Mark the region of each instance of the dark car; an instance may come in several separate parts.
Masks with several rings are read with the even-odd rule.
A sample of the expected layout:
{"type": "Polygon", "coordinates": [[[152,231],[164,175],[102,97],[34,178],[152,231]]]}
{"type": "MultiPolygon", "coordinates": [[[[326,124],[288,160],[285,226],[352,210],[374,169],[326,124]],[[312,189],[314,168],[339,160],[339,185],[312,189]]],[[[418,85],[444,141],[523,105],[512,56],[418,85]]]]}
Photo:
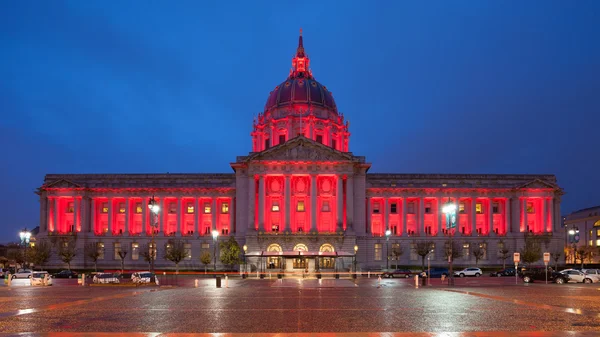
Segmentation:
{"type": "MultiPolygon", "coordinates": [[[[520,271],[519,276],[526,283],[531,283],[535,281],[540,281],[545,282],[546,278],[546,267],[531,267],[529,268],[524,268],[520,271]]],[[[554,271],[550,268],[548,268],[547,275],[548,281],[554,283],[560,284],[567,283],[570,279],[568,275],[562,274],[554,271]]]]}
{"type": "Polygon", "coordinates": [[[507,268],[494,272],[490,273],[490,276],[494,277],[511,276],[515,276],[515,269],[513,268],[507,268]]]}
{"type": "Polygon", "coordinates": [[[75,272],[68,270],[63,270],[58,273],[52,276],[55,278],[77,278],[78,274],[75,272]]]}
{"type": "Polygon", "coordinates": [[[383,277],[390,278],[398,277],[405,278],[409,278],[412,274],[413,273],[409,270],[405,269],[398,269],[396,270],[383,272],[381,276],[383,277]]]}
{"type": "Polygon", "coordinates": [[[427,270],[426,273],[431,275],[427,275],[428,277],[435,278],[440,278],[443,276],[448,277],[449,273],[449,270],[446,268],[435,267],[430,269],[430,273],[427,273],[427,270]]]}

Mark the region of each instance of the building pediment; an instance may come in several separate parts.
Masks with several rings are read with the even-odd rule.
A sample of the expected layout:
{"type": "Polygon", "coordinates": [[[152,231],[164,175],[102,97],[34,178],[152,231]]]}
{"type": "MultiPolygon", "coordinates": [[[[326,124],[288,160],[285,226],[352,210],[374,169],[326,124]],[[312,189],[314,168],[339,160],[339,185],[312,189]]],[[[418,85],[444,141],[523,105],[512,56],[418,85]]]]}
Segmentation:
{"type": "Polygon", "coordinates": [[[341,152],[302,136],[298,137],[264,151],[253,153],[246,157],[243,157],[243,161],[249,162],[252,161],[306,161],[327,162],[336,161],[357,162],[364,161],[364,157],[356,157],[349,153],[341,152]]]}
{"type": "Polygon", "coordinates": [[[49,188],[82,188],[83,186],[79,184],[66,179],[59,179],[57,180],[45,185],[44,188],[48,189],[49,188]]]}
{"type": "Polygon", "coordinates": [[[535,179],[531,181],[526,183],[516,187],[518,189],[559,189],[561,188],[556,185],[551,183],[540,179],[535,179]]]}

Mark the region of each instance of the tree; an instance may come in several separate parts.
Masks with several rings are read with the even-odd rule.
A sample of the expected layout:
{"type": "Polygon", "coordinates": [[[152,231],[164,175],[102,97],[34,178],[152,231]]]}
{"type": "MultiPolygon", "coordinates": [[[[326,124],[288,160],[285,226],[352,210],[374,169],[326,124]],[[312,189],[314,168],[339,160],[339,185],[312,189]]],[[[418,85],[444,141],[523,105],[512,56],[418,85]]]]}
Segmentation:
{"type": "Polygon", "coordinates": [[[70,270],[72,261],[76,255],[76,240],[74,236],[68,236],[61,238],[58,242],[58,255],[63,263],[66,263],[70,272],[70,270]]]}
{"type": "Polygon", "coordinates": [[[165,254],[165,259],[174,262],[176,267],[176,274],[178,274],[178,264],[186,257],[187,253],[183,240],[169,240],[166,245],[165,254]]]}
{"type": "Polygon", "coordinates": [[[98,244],[95,242],[87,244],[84,248],[84,250],[85,256],[90,258],[94,264],[95,271],[97,272],[97,263],[102,254],[101,253],[98,248],[98,244]]]}
{"type": "Polygon", "coordinates": [[[25,262],[23,253],[20,249],[16,250],[17,249],[13,250],[9,250],[7,253],[7,256],[8,260],[13,261],[17,264],[20,265],[21,265],[25,262]]]}
{"type": "MultiPolygon", "coordinates": [[[[398,245],[397,247],[392,247],[392,251],[391,254],[392,260],[400,261],[399,260],[401,256],[402,256],[404,252],[402,247],[398,245]]],[[[356,259],[355,261],[355,265],[357,263],[356,259]]]]}
{"type": "Polygon", "coordinates": [[[128,253],[126,250],[121,249],[118,251],[118,255],[121,260],[121,274],[125,273],[124,272],[124,262],[126,257],[128,253]]]}
{"type": "Polygon", "coordinates": [[[498,251],[498,258],[502,260],[503,262],[503,269],[506,269],[506,259],[508,259],[511,255],[508,249],[504,248],[498,251]]]}
{"type": "Polygon", "coordinates": [[[541,259],[543,254],[542,253],[542,246],[541,248],[542,241],[538,237],[526,233],[524,237],[525,241],[525,246],[521,249],[520,253],[521,257],[521,261],[527,265],[529,265],[541,259]]]}
{"type": "Polygon", "coordinates": [[[554,269],[557,270],[558,268],[558,262],[562,255],[563,254],[559,251],[555,251],[550,253],[551,258],[554,262],[554,269]]]}
{"type": "Polygon", "coordinates": [[[209,251],[203,251],[200,257],[200,258],[201,263],[203,263],[205,267],[205,275],[207,271],[207,265],[209,265],[211,263],[212,259],[212,257],[209,251]]]}
{"type": "Polygon", "coordinates": [[[148,243],[142,251],[141,254],[145,261],[149,263],[149,267],[151,265],[153,260],[155,260],[156,254],[156,249],[152,249],[152,246],[149,244],[148,243]]]}
{"type": "Polygon", "coordinates": [[[47,263],[50,258],[52,253],[51,249],[51,245],[45,240],[40,240],[35,246],[31,247],[28,253],[29,257],[30,257],[30,261],[34,263],[34,265],[39,266],[43,269],[43,266],[47,263]]]}
{"type": "Polygon", "coordinates": [[[453,241],[451,246],[450,244],[450,240],[446,240],[445,245],[444,255],[447,261],[451,254],[452,258],[452,261],[463,256],[462,248],[456,240],[453,241]]]}
{"type": "Polygon", "coordinates": [[[482,244],[479,244],[475,243],[475,247],[472,249],[472,253],[475,259],[476,265],[477,266],[478,266],[478,262],[484,257],[486,252],[485,251],[482,247],[482,244]]]}
{"type": "Polygon", "coordinates": [[[221,256],[220,260],[224,265],[228,265],[232,270],[233,266],[238,264],[241,262],[240,255],[240,247],[239,245],[233,236],[230,236],[228,240],[220,243],[221,256]]]}
{"type": "Polygon", "coordinates": [[[430,241],[418,241],[420,242],[415,242],[415,251],[417,255],[421,256],[422,260],[422,269],[424,272],[425,268],[425,262],[424,264],[425,259],[429,254],[431,252],[431,248],[433,243],[430,241]]]}

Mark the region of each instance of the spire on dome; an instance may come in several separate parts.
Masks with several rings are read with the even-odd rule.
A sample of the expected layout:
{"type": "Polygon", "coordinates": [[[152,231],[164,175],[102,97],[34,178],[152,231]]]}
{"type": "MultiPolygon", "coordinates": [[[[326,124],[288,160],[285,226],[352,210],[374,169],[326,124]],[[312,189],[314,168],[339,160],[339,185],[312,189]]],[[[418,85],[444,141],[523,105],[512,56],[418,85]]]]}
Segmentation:
{"type": "Polygon", "coordinates": [[[310,61],[308,56],[306,55],[304,50],[303,43],[302,28],[300,28],[299,40],[296,54],[292,61],[292,69],[290,73],[290,77],[301,77],[312,78],[312,73],[309,68],[310,61]]]}

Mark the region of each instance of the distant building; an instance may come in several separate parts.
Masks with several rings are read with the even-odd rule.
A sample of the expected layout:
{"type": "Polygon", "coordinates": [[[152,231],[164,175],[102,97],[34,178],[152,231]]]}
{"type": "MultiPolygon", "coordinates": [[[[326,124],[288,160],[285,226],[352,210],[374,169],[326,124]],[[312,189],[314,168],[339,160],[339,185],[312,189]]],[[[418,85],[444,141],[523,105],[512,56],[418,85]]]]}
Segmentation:
{"type": "Polygon", "coordinates": [[[585,263],[599,262],[600,260],[598,256],[600,244],[600,206],[595,206],[575,211],[564,217],[564,225],[565,235],[564,239],[567,253],[567,260],[569,263],[578,262],[574,261],[575,256],[572,249],[579,250],[585,246],[593,255],[584,258],[585,263]]]}
{"type": "MultiPolygon", "coordinates": [[[[181,268],[202,269],[199,257],[203,251],[214,253],[212,232],[217,231],[220,243],[233,235],[241,245],[247,244],[247,261],[254,268],[294,271],[347,270],[355,256],[361,269],[374,269],[405,265],[422,265],[417,250],[419,243],[428,243],[432,252],[430,256],[432,265],[446,266],[449,234],[441,207],[448,201],[456,204],[458,213],[453,237],[463,256],[454,263],[466,266],[475,265],[474,249],[483,252],[479,265],[502,265],[499,250],[508,249],[511,253],[522,246],[524,233],[547,236],[549,248],[563,250],[560,209],[562,191],[554,175],[498,174],[437,174],[367,173],[372,166],[365,158],[351,153],[349,124],[340,113],[329,89],[314,79],[301,37],[289,76],[271,91],[263,111],[254,121],[251,134],[253,151],[230,164],[234,173],[212,174],[47,174],[39,191],[41,228],[37,240],[55,236],[77,237],[78,254],[72,265],[76,268],[89,268],[93,265],[83,252],[84,247],[94,246],[101,254],[99,268],[115,268],[120,266],[119,250],[127,250],[126,268],[139,269],[149,268],[141,253],[150,251],[153,233],[158,251],[156,265],[161,268],[174,266],[162,257],[171,240],[182,240],[189,255],[181,264],[181,268]],[[153,195],[161,207],[158,217],[150,216],[147,205],[153,195]]],[[[51,264],[63,266],[54,254],[51,264]]]]}

